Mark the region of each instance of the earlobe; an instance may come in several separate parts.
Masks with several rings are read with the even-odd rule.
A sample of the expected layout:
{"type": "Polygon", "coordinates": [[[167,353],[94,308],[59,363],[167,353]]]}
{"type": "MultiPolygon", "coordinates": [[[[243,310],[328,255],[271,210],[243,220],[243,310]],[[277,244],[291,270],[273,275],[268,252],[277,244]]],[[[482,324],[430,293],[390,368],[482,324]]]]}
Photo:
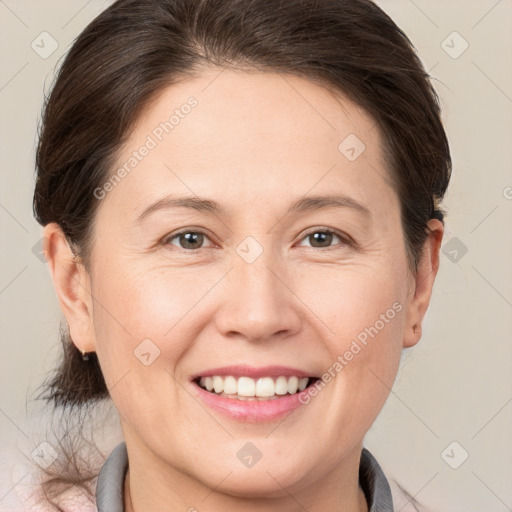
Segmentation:
{"type": "Polygon", "coordinates": [[[89,277],[87,272],[73,252],[60,226],[55,223],[48,223],[43,230],[43,249],[46,261],[50,272],[60,305],[68,324],[72,340],[79,350],[89,352],[95,350],[92,313],[92,302],[89,277]]]}
{"type": "Polygon", "coordinates": [[[421,338],[421,325],[429,305],[434,283],[439,267],[439,257],[442,240],[444,232],[444,226],[442,222],[437,219],[430,219],[428,223],[428,236],[424,244],[413,286],[408,298],[407,317],[403,342],[403,347],[408,348],[414,346],[421,338]]]}

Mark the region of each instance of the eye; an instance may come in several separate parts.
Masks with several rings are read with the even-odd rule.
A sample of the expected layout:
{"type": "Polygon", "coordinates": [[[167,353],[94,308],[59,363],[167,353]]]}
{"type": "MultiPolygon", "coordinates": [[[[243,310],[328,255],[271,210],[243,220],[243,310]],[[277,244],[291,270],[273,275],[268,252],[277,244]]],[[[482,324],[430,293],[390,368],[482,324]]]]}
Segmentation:
{"type": "Polygon", "coordinates": [[[317,227],[310,231],[304,236],[302,240],[307,239],[311,241],[311,247],[316,248],[330,248],[333,238],[337,238],[341,241],[342,245],[351,245],[349,238],[333,230],[329,229],[319,228],[317,227]]]}
{"type": "MultiPolygon", "coordinates": [[[[210,240],[208,236],[201,231],[196,231],[188,229],[175,233],[165,238],[162,242],[163,245],[178,245],[179,248],[187,250],[187,252],[192,252],[204,248],[203,244],[205,240],[210,240]],[[172,242],[177,239],[177,244],[172,242]]],[[[332,229],[322,228],[317,227],[311,230],[303,236],[302,240],[307,239],[311,242],[310,248],[328,248],[332,247],[332,242],[337,238],[341,243],[341,245],[352,245],[350,238],[332,229]]]]}
{"type": "Polygon", "coordinates": [[[180,248],[189,250],[189,252],[203,248],[202,245],[205,240],[210,240],[203,232],[199,231],[188,230],[184,230],[165,238],[162,242],[163,245],[176,245],[170,242],[177,239],[179,244],[180,248]]]}

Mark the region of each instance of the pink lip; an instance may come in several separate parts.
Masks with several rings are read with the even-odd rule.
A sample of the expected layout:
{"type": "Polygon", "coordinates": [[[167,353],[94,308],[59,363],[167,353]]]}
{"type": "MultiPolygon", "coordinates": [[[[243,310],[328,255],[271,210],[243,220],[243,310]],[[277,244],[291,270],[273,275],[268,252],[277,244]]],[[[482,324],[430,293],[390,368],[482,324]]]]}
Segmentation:
{"type": "Polygon", "coordinates": [[[245,365],[231,365],[202,371],[201,373],[196,374],[191,377],[191,381],[201,377],[212,376],[216,375],[223,376],[231,375],[236,377],[245,376],[254,378],[265,377],[291,376],[304,377],[319,377],[317,376],[298,369],[289,367],[276,365],[261,367],[258,368],[245,365]]]}
{"type": "Polygon", "coordinates": [[[276,420],[305,404],[299,400],[301,394],[307,396],[309,388],[292,395],[284,395],[276,399],[261,401],[247,401],[218,395],[203,389],[196,382],[192,382],[193,390],[206,405],[219,412],[238,421],[255,423],[276,420]]]}

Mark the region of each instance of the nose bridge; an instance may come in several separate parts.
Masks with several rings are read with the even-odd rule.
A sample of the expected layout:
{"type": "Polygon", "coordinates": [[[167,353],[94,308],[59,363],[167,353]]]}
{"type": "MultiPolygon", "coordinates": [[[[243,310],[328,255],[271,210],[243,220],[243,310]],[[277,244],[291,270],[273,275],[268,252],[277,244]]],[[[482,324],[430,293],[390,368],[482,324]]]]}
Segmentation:
{"type": "Polygon", "coordinates": [[[237,332],[252,340],[268,338],[275,334],[297,329],[300,321],[293,303],[293,294],[286,284],[286,272],[271,244],[273,238],[268,236],[248,236],[236,248],[233,257],[233,268],[228,277],[226,302],[220,315],[219,326],[225,334],[237,332]]]}
{"type": "Polygon", "coordinates": [[[240,281],[240,288],[251,296],[251,300],[259,302],[263,304],[269,304],[283,295],[283,284],[275,274],[279,274],[282,267],[278,258],[270,245],[270,239],[264,247],[260,241],[256,242],[254,238],[241,243],[237,248],[237,257],[234,258],[234,274],[237,276],[232,278],[240,281]],[[266,294],[267,301],[263,300],[266,294]]]}

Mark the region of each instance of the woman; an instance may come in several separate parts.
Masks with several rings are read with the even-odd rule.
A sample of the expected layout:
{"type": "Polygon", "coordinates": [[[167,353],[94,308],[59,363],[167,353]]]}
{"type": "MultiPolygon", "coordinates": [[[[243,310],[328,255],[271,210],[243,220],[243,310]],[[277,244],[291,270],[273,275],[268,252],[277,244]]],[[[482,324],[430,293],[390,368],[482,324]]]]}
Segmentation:
{"type": "MultiPolygon", "coordinates": [[[[301,510],[394,511],[390,485],[375,458],[363,446],[364,436],[383,407],[398,370],[402,349],[417,344],[438,268],[444,213],[440,204],[450,179],[451,161],[436,94],[408,38],[371,0],[119,0],[94,19],[73,44],[60,70],[45,108],[38,149],[34,212],[43,229],[47,262],[68,327],[62,337],[64,352],[59,370],[45,387],[47,399],[73,413],[99,400],[111,399],[119,415],[124,441],[113,448],[94,481],[72,480],[89,490],[92,508],[103,512],[177,510],[297,511],[301,510]]],[[[45,500],[66,507],[51,485],[73,481],[63,474],[44,485],[45,500]]]]}

